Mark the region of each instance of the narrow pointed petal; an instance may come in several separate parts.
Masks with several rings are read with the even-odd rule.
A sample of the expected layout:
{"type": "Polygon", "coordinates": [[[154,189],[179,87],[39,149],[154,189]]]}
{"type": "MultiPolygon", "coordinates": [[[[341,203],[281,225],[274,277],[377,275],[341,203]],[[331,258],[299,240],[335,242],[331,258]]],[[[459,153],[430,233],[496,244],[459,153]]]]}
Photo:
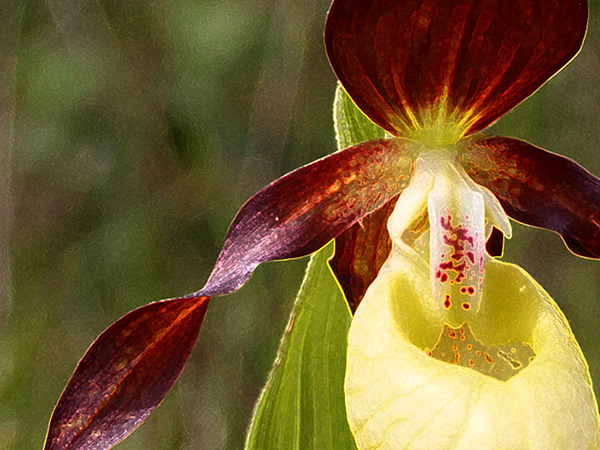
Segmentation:
{"type": "Polygon", "coordinates": [[[390,253],[392,244],[387,229],[387,221],[397,202],[396,197],[377,210],[368,215],[338,236],[335,240],[335,254],[329,263],[337,279],[343,290],[351,311],[355,312],[367,289],[376,277],[381,267],[390,253]]]}
{"type": "Polygon", "coordinates": [[[409,135],[414,129],[449,120],[456,123],[465,135],[485,128],[534,92],[572,58],[580,48],[586,31],[588,11],[586,0],[533,0],[529,1],[467,0],[445,1],[420,0],[412,1],[390,0],[335,0],[329,12],[325,35],[327,52],[332,66],[345,89],[362,111],[381,127],[396,135],[409,135]]]}
{"type": "Polygon", "coordinates": [[[243,285],[257,265],[263,262],[305,256],[317,250],[368,214],[379,208],[400,192],[408,182],[412,163],[412,141],[398,139],[382,139],[366,142],[340,151],[294,171],[277,180],[257,194],[246,203],[233,221],[214,269],[205,287],[196,294],[203,296],[222,295],[234,291],[243,285]]]}
{"type": "Polygon", "coordinates": [[[479,184],[487,188],[497,196],[508,215],[514,219],[525,224],[548,229],[560,234],[571,251],[578,255],[591,258],[600,259],[600,180],[570,159],[549,152],[520,140],[501,137],[487,137],[468,141],[465,147],[462,163],[470,177],[479,184]]]}
{"type": "Polygon", "coordinates": [[[45,446],[45,450],[82,449],[108,449],[124,438],[144,420],[162,400],[182,371],[197,337],[208,306],[208,297],[187,297],[153,303],[134,310],[120,319],[103,332],[92,345],[77,366],[53,413],[45,446]]]}

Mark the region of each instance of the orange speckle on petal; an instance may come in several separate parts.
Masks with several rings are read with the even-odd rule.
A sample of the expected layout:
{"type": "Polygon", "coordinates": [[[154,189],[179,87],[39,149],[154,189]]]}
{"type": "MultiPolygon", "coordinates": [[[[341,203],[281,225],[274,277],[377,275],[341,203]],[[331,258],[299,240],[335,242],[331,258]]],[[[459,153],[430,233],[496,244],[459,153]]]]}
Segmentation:
{"type": "Polygon", "coordinates": [[[329,194],[337,192],[341,187],[342,185],[343,184],[339,181],[341,180],[336,180],[327,190],[327,191],[329,194]]]}
{"type": "Polygon", "coordinates": [[[344,177],[342,181],[343,181],[344,184],[348,184],[355,180],[357,178],[357,174],[356,173],[352,173],[346,177],[344,177]]]}

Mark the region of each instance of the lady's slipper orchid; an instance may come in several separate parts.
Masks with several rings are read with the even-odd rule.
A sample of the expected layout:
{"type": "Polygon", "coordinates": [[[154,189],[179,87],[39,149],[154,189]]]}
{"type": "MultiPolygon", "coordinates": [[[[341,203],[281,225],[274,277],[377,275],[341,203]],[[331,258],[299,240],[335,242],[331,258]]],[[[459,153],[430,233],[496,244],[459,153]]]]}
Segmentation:
{"type": "Polygon", "coordinates": [[[600,258],[600,180],[575,163],[517,139],[476,135],[535,91],[573,57],[582,45],[587,25],[587,3],[582,0],[334,0],[327,19],[325,41],[330,63],[349,97],[388,137],[356,144],[283,176],[250,199],[234,219],[215,267],[204,288],[188,296],[146,305],[126,315],[101,334],[80,362],[54,411],[45,448],[108,448],[125,437],[157,406],[179,375],[194,344],[211,297],[231,293],[242,286],[259,263],[311,254],[335,238],[336,252],[331,264],[355,316],[349,338],[346,401],[350,426],[359,447],[504,448],[596,447],[600,444],[598,414],[587,365],[565,319],[549,296],[519,268],[492,259],[484,249],[493,226],[509,237],[512,231],[506,213],[518,221],[558,232],[572,251],[584,257],[600,258]]]}

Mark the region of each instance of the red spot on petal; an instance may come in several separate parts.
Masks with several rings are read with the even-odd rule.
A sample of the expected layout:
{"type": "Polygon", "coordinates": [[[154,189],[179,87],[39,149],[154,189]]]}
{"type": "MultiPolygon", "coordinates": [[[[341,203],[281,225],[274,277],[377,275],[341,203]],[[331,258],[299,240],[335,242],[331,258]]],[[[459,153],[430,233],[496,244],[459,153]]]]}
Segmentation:
{"type": "Polygon", "coordinates": [[[451,215],[446,216],[448,217],[440,217],[440,224],[443,229],[449,230],[452,228],[451,221],[452,218],[451,215]]]}
{"type": "Polygon", "coordinates": [[[445,299],[443,304],[446,309],[449,309],[451,306],[450,296],[448,295],[446,295],[445,299]]]}
{"type": "Polygon", "coordinates": [[[453,260],[458,261],[460,260],[464,257],[463,253],[457,252],[456,252],[452,254],[451,257],[453,260]]]}
{"type": "Polygon", "coordinates": [[[475,264],[475,256],[474,252],[470,251],[468,251],[467,250],[466,255],[471,263],[471,264],[475,264]]]}

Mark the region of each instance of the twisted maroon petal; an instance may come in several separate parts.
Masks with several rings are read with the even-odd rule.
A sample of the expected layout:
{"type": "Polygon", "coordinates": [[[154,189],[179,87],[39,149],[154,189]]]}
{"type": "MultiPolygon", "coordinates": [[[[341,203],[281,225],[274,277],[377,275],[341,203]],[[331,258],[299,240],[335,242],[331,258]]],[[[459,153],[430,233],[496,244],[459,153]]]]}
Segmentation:
{"type": "Polygon", "coordinates": [[[482,130],[529,96],[571,59],[580,48],[586,31],[588,10],[585,0],[345,0],[335,0],[329,12],[325,34],[326,48],[332,67],[346,90],[358,106],[377,124],[393,134],[404,135],[413,128],[422,126],[428,110],[435,116],[441,110],[443,115],[462,123],[467,134],[482,130]]]}
{"type": "Polygon", "coordinates": [[[392,243],[387,230],[387,221],[397,202],[397,196],[379,209],[368,215],[338,236],[335,240],[335,254],[329,263],[339,283],[343,290],[351,311],[355,312],[369,286],[373,282],[391,250],[392,243]]]}
{"type": "Polygon", "coordinates": [[[304,256],[314,252],[365,216],[380,207],[401,191],[407,183],[412,165],[410,141],[398,139],[382,139],[367,142],[342,150],[294,171],[277,180],[250,199],[242,208],[232,223],[216,265],[205,287],[196,294],[202,296],[220,295],[232,292],[242,286],[259,263],[274,260],[304,256]]]}
{"type": "Polygon", "coordinates": [[[497,196],[508,215],[518,221],[527,224],[552,230],[560,234],[571,251],[581,256],[600,259],[600,180],[570,159],[551,153],[520,140],[501,137],[487,137],[468,141],[463,156],[462,163],[470,177],[479,184],[487,188],[497,196]]]}
{"type": "Polygon", "coordinates": [[[152,303],[128,313],[104,331],[91,346],[79,363],[63,393],[53,413],[45,446],[45,450],[84,449],[108,449],[124,438],[144,420],[161,401],[181,373],[196,340],[208,306],[208,297],[188,297],[152,303]]]}

